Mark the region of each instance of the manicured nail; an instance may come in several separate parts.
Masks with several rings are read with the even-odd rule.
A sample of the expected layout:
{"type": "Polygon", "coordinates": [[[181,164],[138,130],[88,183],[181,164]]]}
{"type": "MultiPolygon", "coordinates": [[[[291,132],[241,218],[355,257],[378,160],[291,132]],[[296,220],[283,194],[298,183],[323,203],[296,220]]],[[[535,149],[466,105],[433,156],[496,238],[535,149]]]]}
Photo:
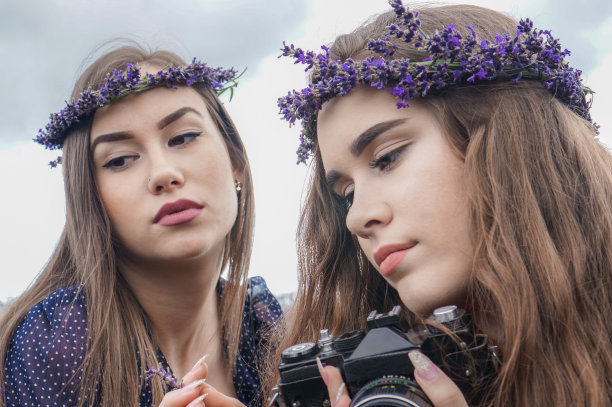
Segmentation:
{"type": "Polygon", "coordinates": [[[439,369],[435,366],[431,360],[418,350],[414,350],[407,353],[410,359],[415,368],[416,373],[420,379],[427,381],[432,381],[436,379],[440,374],[439,369]]]}
{"type": "Polygon", "coordinates": [[[192,389],[196,389],[201,390],[204,386],[205,381],[206,383],[206,379],[202,379],[197,381],[196,381],[188,385],[187,388],[192,389]]]}
{"type": "Polygon", "coordinates": [[[316,360],[317,366],[320,374],[326,386],[328,385],[328,377],[327,373],[324,369],[319,357],[317,357],[316,360]]]}
{"type": "Polygon", "coordinates": [[[192,368],[191,371],[193,371],[200,366],[205,366],[205,361],[208,355],[209,354],[205,354],[192,368]]]}
{"type": "Polygon", "coordinates": [[[343,394],[345,389],[345,383],[343,382],[340,386],[339,388],[334,402],[333,405],[337,404],[337,403],[343,394]]]}
{"type": "Polygon", "coordinates": [[[187,407],[205,406],[205,404],[203,400],[207,397],[208,393],[206,393],[193,400],[187,407]]]}

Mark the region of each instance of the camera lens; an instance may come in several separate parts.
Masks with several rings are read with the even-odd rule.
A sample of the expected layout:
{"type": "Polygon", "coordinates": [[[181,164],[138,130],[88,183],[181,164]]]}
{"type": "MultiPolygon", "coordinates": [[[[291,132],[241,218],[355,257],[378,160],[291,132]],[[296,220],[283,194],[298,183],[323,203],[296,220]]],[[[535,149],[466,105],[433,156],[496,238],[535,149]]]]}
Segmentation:
{"type": "Polygon", "coordinates": [[[397,407],[434,407],[431,403],[420,389],[415,382],[402,376],[384,376],[368,383],[360,389],[354,397],[350,407],[390,406],[397,407]]]}
{"type": "Polygon", "coordinates": [[[318,354],[319,348],[316,343],[310,342],[305,343],[297,344],[283,350],[281,356],[283,363],[292,363],[307,359],[318,354]]]}

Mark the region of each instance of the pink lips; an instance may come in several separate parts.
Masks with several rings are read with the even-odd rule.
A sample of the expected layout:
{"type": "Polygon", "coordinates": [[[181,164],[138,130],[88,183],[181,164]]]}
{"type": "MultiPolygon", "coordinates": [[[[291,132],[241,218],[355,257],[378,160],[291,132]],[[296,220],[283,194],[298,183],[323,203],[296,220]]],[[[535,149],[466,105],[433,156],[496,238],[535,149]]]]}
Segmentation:
{"type": "Polygon", "coordinates": [[[399,244],[383,246],[376,250],[374,254],[374,260],[379,265],[380,273],[384,276],[390,275],[403,259],[409,250],[415,246],[417,242],[411,242],[407,244],[399,244]]]}
{"type": "Polygon", "coordinates": [[[154,217],[153,223],[163,226],[172,226],[188,222],[198,216],[203,209],[203,206],[187,199],[178,199],[180,200],[163,205],[154,217]]]}

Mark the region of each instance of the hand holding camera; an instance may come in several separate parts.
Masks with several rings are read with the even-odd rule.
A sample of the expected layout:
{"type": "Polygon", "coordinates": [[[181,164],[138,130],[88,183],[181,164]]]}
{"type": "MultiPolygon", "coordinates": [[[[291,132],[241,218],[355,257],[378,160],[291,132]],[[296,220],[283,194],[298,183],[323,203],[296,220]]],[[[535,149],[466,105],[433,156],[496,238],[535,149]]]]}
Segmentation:
{"type": "Polygon", "coordinates": [[[273,400],[273,404],[286,407],[298,407],[330,405],[326,387],[317,368],[316,358],[320,358],[321,364],[335,366],[340,370],[353,406],[397,406],[425,407],[433,406],[415,380],[413,366],[408,357],[410,351],[419,350],[435,363],[442,371],[454,381],[468,399],[474,399],[473,389],[478,387],[494,375],[498,362],[495,346],[490,345],[486,336],[474,334],[471,321],[464,311],[454,306],[443,307],[434,311],[434,321],[438,324],[417,329],[407,329],[400,316],[400,307],[396,306],[388,313],[371,312],[367,319],[367,334],[361,331],[350,331],[333,338],[326,330],[322,330],[318,343],[309,342],[295,345],[284,350],[279,368],[280,379],[278,385],[278,391],[273,400]]]}

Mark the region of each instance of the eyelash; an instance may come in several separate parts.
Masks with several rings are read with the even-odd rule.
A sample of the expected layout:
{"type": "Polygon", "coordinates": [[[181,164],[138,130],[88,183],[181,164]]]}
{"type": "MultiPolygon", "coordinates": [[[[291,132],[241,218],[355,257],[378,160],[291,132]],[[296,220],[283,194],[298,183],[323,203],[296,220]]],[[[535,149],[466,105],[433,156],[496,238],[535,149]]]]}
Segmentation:
{"type": "MultiPolygon", "coordinates": [[[[171,138],[168,142],[169,147],[180,147],[189,144],[203,133],[201,132],[189,132],[187,133],[181,134],[171,138]],[[178,144],[173,144],[180,140],[182,142],[178,144]],[[185,141],[188,137],[190,141],[185,141]]],[[[114,158],[105,163],[102,167],[112,170],[120,170],[126,167],[127,165],[124,160],[132,158],[134,162],[139,157],[135,155],[127,155],[114,158]]]]}
{"type": "MultiPolygon", "coordinates": [[[[404,145],[376,159],[372,160],[369,164],[370,168],[378,169],[382,171],[389,171],[404,151],[408,145],[404,145]]],[[[337,200],[340,207],[347,213],[352,205],[354,196],[354,190],[344,196],[336,195],[337,200]]]]}
{"type": "Polygon", "coordinates": [[[404,151],[408,145],[405,145],[392,151],[376,159],[372,160],[369,164],[370,167],[376,169],[376,168],[382,171],[389,171],[404,151]]]}
{"type": "Polygon", "coordinates": [[[180,144],[178,145],[184,145],[189,144],[203,133],[201,132],[189,132],[187,133],[181,134],[174,137],[169,140],[168,145],[172,147],[171,143],[181,138],[186,139],[184,138],[191,137],[191,141],[180,144]]]}
{"type": "Polygon", "coordinates": [[[126,167],[127,165],[124,160],[131,158],[132,158],[134,162],[138,157],[139,156],[131,156],[125,155],[127,156],[122,156],[114,158],[110,160],[105,164],[102,166],[110,170],[120,170],[126,167]]]}
{"type": "Polygon", "coordinates": [[[354,192],[355,191],[351,191],[351,192],[344,196],[336,195],[338,203],[342,210],[346,213],[348,213],[353,202],[354,192]]]}

